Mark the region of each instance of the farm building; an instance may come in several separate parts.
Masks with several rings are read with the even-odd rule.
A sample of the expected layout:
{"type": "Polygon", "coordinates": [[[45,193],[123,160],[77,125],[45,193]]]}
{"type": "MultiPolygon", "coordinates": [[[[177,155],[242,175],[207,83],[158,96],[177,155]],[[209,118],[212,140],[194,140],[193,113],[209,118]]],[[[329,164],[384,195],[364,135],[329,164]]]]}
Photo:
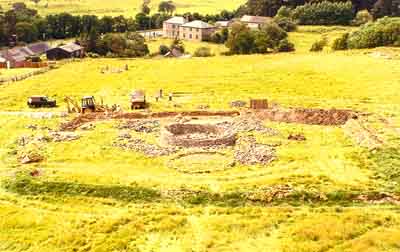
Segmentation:
{"type": "Polygon", "coordinates": [[[84,55],[84,48],[81,46],[77,44],[73,43],[69,43],[69,44],[64,45],[50,49],[46,51],[47,59],[52,60],[58,60],[72,58],[82,58],[84,55]]]}
{"type": "Polygon", "coordinates": [[[164,37],[169,38],[175,38],[179,37],[179,32],[180,26],[186,23],[187,23],[186,19],[183,17],[176,16],[164,21],[163,26],[163,31],[164,37]]]}
{"type": "Polygon", "coordinates": [[[215,32],[217,28],[205,22],[198,20],[196,20],[191,22],[181,25],[179,31],[179,37],[182,39],[199,41],[203,41],[209,39],[211,35],[215,32]]]}
{"type": "Polygon", "coordinates": [[[3,58],[3,62],[1,66],[3,68],[15,68],[24,67],[25,65],[28,61],[30,57],[34,56],[34,53],[27,48],[24,48],[21,47],[17,48],[7,49],[1,52],[0,53],[1,57],[3,58]]]}
{"type": "MultiPolygon", "coordinates": [[[[32,64],[32,59],[39,57],[46,52],[49,48],[48,44],[43,42],[32,44],[23,47],[17,47],[9,49],[4,50],[0,52],[0,56],[3,60],[0,60],[0,67],[6,68],[31,67],[37,67],[32,64]]],[[[37,64],[38,66],[41,64],[37,64]]]]}
{"type": "Polygon", "coordinates": [[[30,45],[26,46],[28,49],[36,55],[39,56],[46,53],[46,51],[50,49],[50,47],[47,43],[43,42],[37,42],[39,43],[28,44],[30,45]]]}
{"type": "Polygon", "coordinates": [[[221,28],[229,28],[233,22],[234,21],[231,20],[227,21],[217,21],[215,24],[216,27],[221,28]]]}
{"type": "Polygon", "coordinates": [[[261,28],[261,26],[267,23],[272,21],[272,18],[270,17],[258,16],[254,16],[244,15],[240,20],[240,22],[246,24],[249,28],[253,29],[257,29],[261,28]]]}

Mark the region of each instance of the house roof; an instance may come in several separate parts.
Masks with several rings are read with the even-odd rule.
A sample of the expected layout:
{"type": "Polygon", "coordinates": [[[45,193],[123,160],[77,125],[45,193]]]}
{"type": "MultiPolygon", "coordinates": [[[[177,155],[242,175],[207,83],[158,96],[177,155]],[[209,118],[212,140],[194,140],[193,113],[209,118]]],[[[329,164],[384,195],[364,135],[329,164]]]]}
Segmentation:
{"type": "Polygon", "coordinates": [[[165,21],[166,23],[177,24],[185,24],[187,22],[185,18],[184,17],[176,16],[174,17],[173,17],[165,21]]]}
{"type": "Polygon", "coordinates": [[[71,43],[58,47],[68,52],[73,52],[81,50],[83,48],[79,45],[74,43],[71,43]]]}
{"type": "Polygon", "coordinates": [[[244,15],[240,20],[241,22],[250,23],[254,23],[263,24],[272,20],[272,18],[270,17],[258,16],[254,16],[244,15]]]}
{"type": "Polygon", "coordinates": [[[31,44],[27,46],[34,54],[39,55],[45,53],[48,49],[49,51],[50,47],[47,43],[43,42],[39,42],[37,43],[31,44]]]}
{"type": "Polygon", "coordinates": [[[218,21],[214,24],[217,26],[224,27],[228,27],[229,25],[232,21],[218,21]]]}
{"type": "Polygon", "coordinates": [[[25,61],[27,57],[31,56],[28,52],[30,51],[26,50],[25,50],[20,47],[17,48],[7,49],[0,52],[1,57],[7,60],[7,61],[11,61],[20,62],[25,61]]]}
{"type": "Polygon", "coordinates": [[[183,24],[182,27],[201,28],[200,29],[214,28],[215,27],[207,23],[200,20],[196,20],[188,23],[183,24]]]}

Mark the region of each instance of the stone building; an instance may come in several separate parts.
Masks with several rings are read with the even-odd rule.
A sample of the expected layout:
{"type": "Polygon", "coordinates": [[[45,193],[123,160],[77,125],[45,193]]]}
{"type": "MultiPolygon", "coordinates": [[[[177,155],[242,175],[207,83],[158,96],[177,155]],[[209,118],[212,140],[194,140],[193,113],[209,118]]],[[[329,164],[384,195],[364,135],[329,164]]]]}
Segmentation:
{"type": "Polygon", "coordinates": [[[184,17],[180,17],[176,16],[164,21],[163,26],[163,33],[164,37],[169,38],[179,38],[180,26],[188,22],[186,20],[184,17]]]}
{"type": "Polygon", "coordinates": [[[204,41],[208,40],[213,33],[217,30],[217,27],[211,25],[205,22],[198,20],[196,20],[191,22],[181,25],[179,31],[179,35],[180,39],[187,40],[200,41],[204,41]]]}

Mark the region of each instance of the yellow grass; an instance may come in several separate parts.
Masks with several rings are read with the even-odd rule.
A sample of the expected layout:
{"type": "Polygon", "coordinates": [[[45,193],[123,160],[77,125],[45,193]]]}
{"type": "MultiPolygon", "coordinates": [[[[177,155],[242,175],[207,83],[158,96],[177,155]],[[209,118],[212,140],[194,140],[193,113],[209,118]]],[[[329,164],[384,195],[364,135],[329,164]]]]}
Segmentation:
{"type": "MultiPolygon", "coordinates": [[[[400,126],[400,72],[398,60],[389,60],[369,55],[373,50],[337,52],[308,53],[311,43],[325,33],[335,36],[342,31],[337,29],[321,32],[321,27],[301,28],[298,32],[289,34],[299,50],[293,53],[225,57],[218,54],[226,48],[217,45],[186,43],[186,48],[190,52],[203,45],[210,46],[218,56],[207,58],[173,59],[89,59],[64,65],[57,69],[17,83],[0,86],[0,215],[0,251],[14,252],[95,251],[291,251],[381,251],[392,252],[400,250],[400,222],[399,207],[389,203],[377,206],[371,202],[356,203],[345,197],[354,193],[380,192],[399,193],[398,163],[400,140],[397,131],[384,123],[382,117],[390,120],[394,128],[400,126]],[[254,132],[258,142],[277,145],[277,160],[270,164],[253,166],[237,165],[228,169],[201,174],[181,173],[168,165],[169,157],[148,158],[141,153],[121,150],[112,143],[122,131],[115,128],[119,121],[96,122],[94,131],[77,131],[81,138],[73,142],[43,143],[42,150],[46,160],[38,164],[22,165],[17,160],[18,147],[17,140],[22,136],[49,134],[45,127],[57,129],[60,122],[72,118],[34,119],[9,115],[3,111],[35,111],[25,107],[27,97],[36,94],[44,94],[57,99],[59,108],[36,111],[65,111],[63,97],[68,95],[78,99],[84,95],[92,95],[108,104],[119,103],[125,111],[129,109],[129,93],[138,87],[147,91],[151,111],[163,111],[195,109],[200,105],[209,105],[211,110],[231,109],[228,102],[239,99],[247,101],[251,98],[266,98],[285,107],[345,108],[370,113],[369,122],[386,141],[382,149],[371,152],[357,145],[345,136],[341,127],[289,124],[265,121],[265,125],[279,131],[276,137],[254,132]],[[299,198],[283,199],[272,204],[260,204],[244,200],[239,196],[276,185],[289,186],[302,193],[299,198]],[[6,189],[6,181],[13,181],[16,171],[38,169],[43,173],[32,181],[23,181],[19,193],[6,189]],[[175,97],[171,103],[165,99],[155,103],[154,94],[160,87],[166,92],[186,92],[185,96],[175,97]],[[175,194],[168,198],[166,192],[183,189],[194,191],[204,191],[205,195],[182,200],[175,194]],[[302,133],[307,140],[303,142],[289,141],[288,136],[293,133],[302,133]],[[127,63],[129,70],[121,73],[101,73],[100,68],[123,69],[127,63]],[[312,203],[306,198],[309,194],[322,196],[319,201],[312,203]],[[213,194],[222,195],[223,200],[211,198],[213,194]],[[37,131],[26,127],[33,124],[39,126],[37,131]],[[324,195],[331,195],[329,201],[324,201],[324,195]],[[90,188],[83,193],[81,188],[90,188]]],[[[159,143],[158,133],[130,133],[151,143],[159,143]]],[[[169,44],[168,39],[150,42],[151,51],[156,51],[160,44],[169,44]]],[[[390,48],[378,48],[376,51],[397,52],[390,48]]],[[[215,160],[204,165],[217,164],[226,160],[215,160]]]]}
{"type": "MultiPolygon", "coordinates": [[[[119,16],[117,15],[134,16],[139,12],[142,1],[140,0],[117,0],[113,1],[93,0],[42,0],[37,5],[28,0],[23,0],[20,2],[25,2],[30,7],[38,9],[39,13],[43,15],[65,12],[78,15],[82,15],[86,14],[103,16],[104,15],[119,16]]],[[[213,0],[205,2],[198,0],[178,0],[174,1],[176,5],[178,13],[195,12],[206,14],[213,14],[225,10],[233,10],[246,1],[240,0],[235,0],[231,1],[225,0],[213,0]]],[[[158,4],[162,1],[158,0],[152,0],[150,6],[153,12],[158,12],[158,4]]],[[[5,0],[0,0],[0,5],[7,9],[15,1],[5,0]]]]}

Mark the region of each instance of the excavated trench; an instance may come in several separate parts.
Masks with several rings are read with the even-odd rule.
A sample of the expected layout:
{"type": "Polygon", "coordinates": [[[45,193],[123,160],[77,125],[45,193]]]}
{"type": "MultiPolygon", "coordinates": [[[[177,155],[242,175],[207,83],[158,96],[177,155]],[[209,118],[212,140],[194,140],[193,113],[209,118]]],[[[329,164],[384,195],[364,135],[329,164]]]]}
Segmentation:
{"type": "Polygon", "coordinates": [[[166,144],[175,146],[184,147],[205,147],[220,146],[222,145],[227,146],[231,146],[235,145],[236,141],[236,133],[228,131],[221,127],[215,125],[207,124],[184,124],[177,123],[166,126],[162,131],[161,134],[161,141],[166,144]]]}
{"type": "Polygon", "coordinates": [[[267,120],[280,122],[291,123],[296,123],[314,125],[327,125],[325,126],[334,125],[344,125],[348,120],[353,119],[357,119],[357,113],[351,110],[335,109],[331,109],[327,110],[323,109],[315,109],[295,108],[286,110],[284,109],[272,109],[260,110],[256,112],[257,117],[263,120],[267,119],[267,120]]]}

